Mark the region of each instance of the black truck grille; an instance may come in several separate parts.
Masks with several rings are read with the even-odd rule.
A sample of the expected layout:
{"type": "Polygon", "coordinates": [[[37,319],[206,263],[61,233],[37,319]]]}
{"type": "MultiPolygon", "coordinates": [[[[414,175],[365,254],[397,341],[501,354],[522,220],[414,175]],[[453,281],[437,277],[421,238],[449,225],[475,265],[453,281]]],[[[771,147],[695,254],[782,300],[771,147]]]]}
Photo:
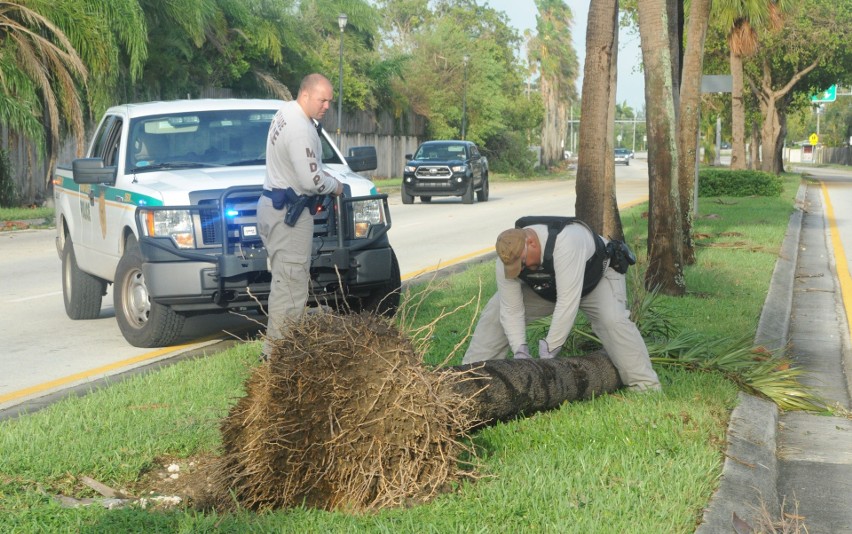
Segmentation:
{"type": "MultiPolygon", "coordinates": [[[[228,222],[227,227],[228,243],[232,245],[239,244],[243,246],[261,246],[261,242],[257,227],[257,202],[260,194],[247,193],[227,196],[225,211],[228,222]]],[[[199,232],[201,236],[202,246],[218,246],[222,244],[222,228],[218,198],[199,199],[199,232]]],[[[330,201],[326,201],[314,217],[314,237],[326,237],[332,234],[329,227],[330,216],[329,215],[332,205],[330,201]]]]}

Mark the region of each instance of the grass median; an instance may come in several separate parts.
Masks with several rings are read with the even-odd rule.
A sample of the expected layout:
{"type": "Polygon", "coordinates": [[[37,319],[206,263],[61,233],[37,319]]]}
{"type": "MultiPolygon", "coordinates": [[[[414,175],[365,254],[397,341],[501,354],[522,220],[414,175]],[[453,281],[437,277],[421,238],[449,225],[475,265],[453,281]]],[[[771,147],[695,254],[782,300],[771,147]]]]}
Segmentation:
{"type": "MultiPolygon", "coordinates": [[[[225,515],[182,508],[152,511],[133,506],[109,511],[99,504],[65,508],[55,497],[92,498],[99,496],[81,481],[85,476],[140,497],[152,472],[174,462],[191,472],[190,461],[199,462],[220,452],[219,422],[243,391],[243,383],[257,363],[260,345],[253,340],[221,353],[181,363],[98,390],[80,398],[69,398],[31,415],[0,423],[0,531],[7,532],[509,532],[693,532],[721,474],[728,416],[736,401],[737,385],[719,372],[696,372],[677,366],[656,366],[665,391],[647,395],[619,392],[481,430],[471,438],[479,456],[481,479],[459,484],[427,504],[360,515],[300,509],[255,514],[246,512],[225,515]]],[[[698,247],[696,264],[686,269],[688,295],[681,298],[657,297],[657,302],[676,329],[710,341],[753,336],[800,181],[797,176],[787,175],[781,197],[700,199],[699,215],[694,224],[698,247]]],[[[488,261],[451,276],[408,287],[409,313],[403,317],[409,327],[425,326],[416,342],[427,365],[459,364],[478,306],[494,293],[493,264],[488,261]]],[[[647,205],[638,205],[622,214],[627,239],[641,256],[630,282],[635,287],[641,279],[647,205]]]]}

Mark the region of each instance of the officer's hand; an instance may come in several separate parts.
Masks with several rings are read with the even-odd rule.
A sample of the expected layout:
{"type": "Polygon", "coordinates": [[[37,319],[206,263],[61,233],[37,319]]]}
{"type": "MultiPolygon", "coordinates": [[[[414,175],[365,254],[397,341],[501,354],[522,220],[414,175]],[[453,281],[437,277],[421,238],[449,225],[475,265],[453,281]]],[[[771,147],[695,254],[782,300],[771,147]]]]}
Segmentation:
{"type": "Polygon", "coordinates": [[[539,343],[539,359],[551,359],[558,355],[561,349],[561,346],[551,350],[546,340],[542,339],[539,343]]]}
{"type": "Polygon", "coordinates": [[[514,359],[529,359],[531,358],[527,344],[522,344],[519,348],[514,354],[514,359]]]}

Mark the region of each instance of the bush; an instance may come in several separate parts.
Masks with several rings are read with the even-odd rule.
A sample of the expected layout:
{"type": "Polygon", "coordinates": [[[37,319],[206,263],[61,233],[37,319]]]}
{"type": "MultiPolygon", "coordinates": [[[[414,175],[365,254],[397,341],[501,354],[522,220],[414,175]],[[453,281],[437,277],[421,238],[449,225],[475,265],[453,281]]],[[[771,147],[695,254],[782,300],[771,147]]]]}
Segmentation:
{"type": "Polygon", "coordinates": [[[7,153],[4,149],[0,148],[0,207],[16,207],[19,201],[19,197],[16,184],[14,180],[12,165],[7,153]]]}
{"type": "Polygon", "coordinates": [[[736,197],[751,196],[780,196],[782,189],[782,182],[780,177],[763,171],[744,170],[702,169],[699,172],[699,196],[707,197],[720,196],[732,196],[736,197]]]}
{"type": "Polygon", "coordinates": [[[489,165],[489,171],[498,173],[525,176],[533,174],[536,161],[535,155],[529,150],[526,138],[522,133],[506,131],[498,136],[492,137],[486,143],[487,154],[489,165]]]}

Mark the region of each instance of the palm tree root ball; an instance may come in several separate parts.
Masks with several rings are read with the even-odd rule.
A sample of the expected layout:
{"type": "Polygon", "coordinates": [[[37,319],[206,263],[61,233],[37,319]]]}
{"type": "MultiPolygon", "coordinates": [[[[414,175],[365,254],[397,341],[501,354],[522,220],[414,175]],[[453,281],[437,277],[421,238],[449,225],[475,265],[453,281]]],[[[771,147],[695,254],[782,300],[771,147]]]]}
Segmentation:
{"type": "Polygon", "coordinates": [[[282,339],[276,341],[269,361],[259,366],[246,383],[247,395],[239,400],[221,425],[224,449],[213,476],[214,498],[219,508],[271,509],[304,505],[321,509],[370,510],[428,500],[452,482],[467,475],[461,460],[469,451],[463,441],[467,431],[477,423],[472,418],[471,399],[457,394],[449,384],[462,378],[462,372],[435,373],[425,367],[407,339],[386,319],[366,314],[340,316],[333,313],[310,315],[291,327],[282,339]]]}

